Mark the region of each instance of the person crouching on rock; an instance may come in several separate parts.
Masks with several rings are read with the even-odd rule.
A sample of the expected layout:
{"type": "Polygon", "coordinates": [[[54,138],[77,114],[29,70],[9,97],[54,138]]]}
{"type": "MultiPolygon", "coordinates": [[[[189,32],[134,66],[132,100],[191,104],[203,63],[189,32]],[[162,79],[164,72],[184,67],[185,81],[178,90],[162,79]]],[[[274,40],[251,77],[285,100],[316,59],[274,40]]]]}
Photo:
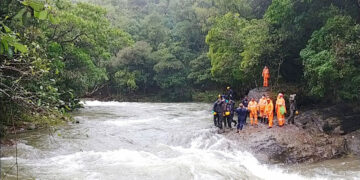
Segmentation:
{"type": "Polygon", "coordinates": [[[262,95],[261,99],[260,99],[258,104],[259,106],[260,118],[260,122],[263,123],[268,123],[266,122],[265,121],[265,116],[266,116],[265,112],[265,108],[267,104],[267,100],[265,96],[266,95],[262,95]]]}
{"type": "Polygon", "coordinates": [[[269,124],[268,128],[272,128],[273,124],[273,116],[274,116],[273,112],[274,108],[272,100],[268,97],[267,98],[267,103],[265,108],[265,112],[266,116],[264,117],[266,117],[266,121],[268,121],[268,126],[269,124]]]}
{"type": "Polygon", "coordinates": [[[286,110],[285,101],[283,97],[283,95],[281,92],[278,96],[278,100],[277,98],[275,109],[277,113],[278,124],[281,128],[283,126],[285,122],[285,118],[286,110]]]}
{"type": "Polygon", "coordinates": [[[237,132],[238,134],[241,129],[242,131],[244,124],[245,126],[247,116],[248,110],[241,102],[239,105],[239,109],[238,107],[235,111],[237,113],[238,117],[237,132]]]}
{"type": "Polygon", "coordinates": [[[257,114],[258,116],[258,105],[254,98],[251,98],[251,100],[248,105],[248,108],[250,112],[250,124],[253,125],[257,125],[258,123],[257,114]]]}

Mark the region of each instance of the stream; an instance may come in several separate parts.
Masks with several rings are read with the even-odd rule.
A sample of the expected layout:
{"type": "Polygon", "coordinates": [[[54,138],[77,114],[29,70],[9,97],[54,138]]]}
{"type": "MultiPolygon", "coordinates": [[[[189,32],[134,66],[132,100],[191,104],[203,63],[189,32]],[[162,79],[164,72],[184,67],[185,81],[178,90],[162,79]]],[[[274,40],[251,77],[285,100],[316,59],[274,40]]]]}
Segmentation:
{"type": "MultiPolygon", "coordinates": [[[[210,104],[202,103],[138,103],[86,101],[85,108],[73,113],[74,118],[79,120],[79,124],[66,124],[58,127],[55,131],[50,133],[48,129],[30,131],[18,135],[18,151],[19,179],[57,179],[62,180],[79,179],[104,179],[109,180],[148,179],[163,180],[182,179],[186,180],[193,179],[285,179],[289,180],[302,179],[360,179],[360,159],[356,157],[349,157],[310,164],[289,165],[277,164],[269,164],[258,161],[252,154],[242,149],[239,145],[219,134],[213,124],[210,104]]],[[[1,150],[1,179],[16,179],[16,167],[11,168],[15,162],[15,147],[3,146],[1,150]]]]}

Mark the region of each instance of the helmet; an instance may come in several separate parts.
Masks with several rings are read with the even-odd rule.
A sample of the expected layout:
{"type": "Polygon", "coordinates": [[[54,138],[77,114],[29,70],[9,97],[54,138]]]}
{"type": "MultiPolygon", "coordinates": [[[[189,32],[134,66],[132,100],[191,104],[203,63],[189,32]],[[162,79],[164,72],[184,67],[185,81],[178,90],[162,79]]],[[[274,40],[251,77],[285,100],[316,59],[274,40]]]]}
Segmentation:
{"type": "Polygon", "coordinates": [[[278,96],[281,97],[285,96],[281,93],[280,92],[278,96]]]}
{"type": "Polygon", "coordinates": [[[224,115],[229,116],[230,114],[230,112],[228,111],[224,113],[226,114],[224,115]]]}
{"type": "Polygon", "coordinates": [[[296,111],[295,114],[298,115],[299,113],[299,111],[296,111]]]}
{"type": "Polygon", "coordinates": [[[230,88],[228,85],[227,89],[229,90],[230,88]]]}
{"type": "Polygon", "coordinates": [[[214,112],[213,115],[217,115],[217,112],[214,112]]]}

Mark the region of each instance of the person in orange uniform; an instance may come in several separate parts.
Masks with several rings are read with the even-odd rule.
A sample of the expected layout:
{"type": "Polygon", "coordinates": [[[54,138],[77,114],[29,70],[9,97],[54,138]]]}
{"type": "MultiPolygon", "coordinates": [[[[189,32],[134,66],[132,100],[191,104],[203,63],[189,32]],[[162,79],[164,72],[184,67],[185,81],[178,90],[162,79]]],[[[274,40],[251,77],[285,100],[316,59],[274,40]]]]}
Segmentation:
{"type": "Polygon", "coordinates": [[[258,105],[259,105],[260,119],[261,117],[260,122],[262,123],[266,123],[265,120],[265,108],[267,103],[267,99],[266,99],[265,95],[262,95],[261,100],[260,98],[258,105]]]}
{"type": "Polygon", "coordinates": [[[281,92],[278,96],[278,100],[277,98],[275,109],[277,114],[278,124],[280,127],[284,125],[285,121],[285,117],[286,111],[285,101],[283,97],[283,95],[281,92]],[[283,109],[285,110],[282,115],[281,108],[285,108],[283,109]]]}
{"type": "Polygon", "coordinates": [[[253,124],[257,125],[258,122],[257,121],[258,106],[257,103],[254,98],[251,98],[251,100],[248,105],[248,108],[250,112],[250,124],[253,125],[253,124]]]}
{"type": "Polygon", "coordinates": [[[272,100],[268,97],[266,98],[267,102],[265,109],[266,118],[268,122],[269,126],[268,128],[272,128],[273,124],[273,114],[274,106],[272,100]]]}
{"type": "Polygon", "coordinates": [[[262,73],[263,81],[263,85],[264,87],[268,87],[268,79],[270,78],[270,74],[269,70],[267,66],[265,66],[262,73]]]}

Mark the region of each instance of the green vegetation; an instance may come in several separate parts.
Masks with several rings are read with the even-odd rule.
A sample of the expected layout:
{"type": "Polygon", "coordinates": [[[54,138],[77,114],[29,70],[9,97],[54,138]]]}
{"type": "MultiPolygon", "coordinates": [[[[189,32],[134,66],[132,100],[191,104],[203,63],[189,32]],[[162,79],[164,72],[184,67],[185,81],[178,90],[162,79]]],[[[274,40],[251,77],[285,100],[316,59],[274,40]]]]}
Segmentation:
{"type": "Polygon", "coordinates": [[[2,124],[10,124],[15,120],[22,120],[24,115],[31,116],[47,115],[53,113],[65,113],[80,107],[78,98],[95,96],[104,98],[109,97],[117,97],[131,100],[131,97],[158,97],[162,100],[171,101],[208,100],[212,98],[207,92],[214,92],[230,84],[240,94],[244,94],[247,90],[261,85],[261,70],[266,65],[271,68],[271,85],[279,88],[297,83],[309,98],[333,103],[345,101],[356,102],[360,99],[360,2],[353,0],[271,0],[96,0],[79,0],[75,3],[65,0],[1,0],[0,5],[0,117],[2,124]]]}

